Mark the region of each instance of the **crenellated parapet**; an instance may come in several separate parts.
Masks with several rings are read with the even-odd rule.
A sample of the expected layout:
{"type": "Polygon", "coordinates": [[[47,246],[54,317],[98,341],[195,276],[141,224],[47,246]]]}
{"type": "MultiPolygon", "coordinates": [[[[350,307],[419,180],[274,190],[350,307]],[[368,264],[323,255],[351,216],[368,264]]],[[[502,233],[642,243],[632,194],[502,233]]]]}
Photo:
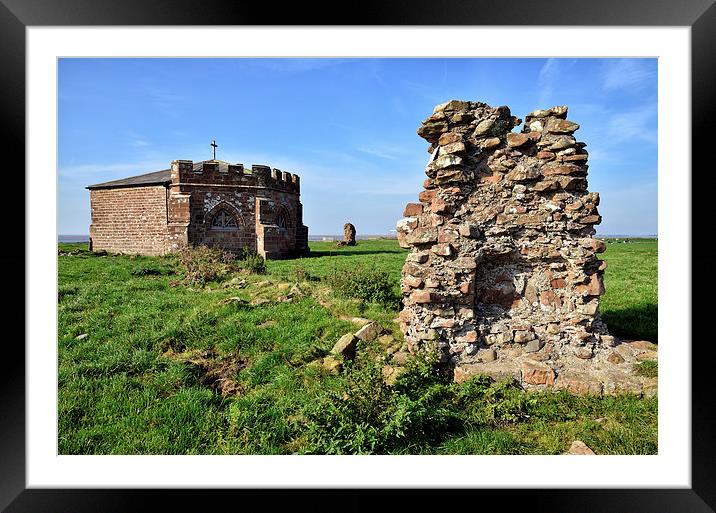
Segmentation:
{"type": "Polygon", "coordinates": [[[232,164],[222,161],[208,161],[194,162],[190,160],[174,160],[171,166],[171,180],[173,186],[192,185],[203,185],[207,184],[257,188],[264,188],[278,190],[283,192],[300,194],[300,176],[264,165],[254,164],[248,169],[242,163],[232,164]]]}

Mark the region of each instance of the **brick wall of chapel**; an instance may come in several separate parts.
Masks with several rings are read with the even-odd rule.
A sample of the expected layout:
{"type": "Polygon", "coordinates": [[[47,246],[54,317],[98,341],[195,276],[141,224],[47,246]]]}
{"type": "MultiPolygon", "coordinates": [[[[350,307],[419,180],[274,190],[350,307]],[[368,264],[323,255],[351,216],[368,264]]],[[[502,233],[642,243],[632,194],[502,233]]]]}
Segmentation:
{"type": "Polygon", "coordinates": [[[119,253],[137,253],[149,255],[159,255],[167,252],[167,188],[160,185],[90,190],[91,219],[90,234],[93,250],[103,250],[119,253]]]}

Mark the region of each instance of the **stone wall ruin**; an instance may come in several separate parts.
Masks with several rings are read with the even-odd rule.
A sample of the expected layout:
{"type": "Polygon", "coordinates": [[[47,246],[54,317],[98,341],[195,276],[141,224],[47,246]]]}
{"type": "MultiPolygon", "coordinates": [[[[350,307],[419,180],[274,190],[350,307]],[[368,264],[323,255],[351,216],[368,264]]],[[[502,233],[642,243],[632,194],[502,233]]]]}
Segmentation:
{"type": "Polygon", "coordinates": [[[436,342],[442,351],[443,362],[452,364],[457,381],[479,372],[500,379],[512,376],[527,388],[557,387],[579,392],[644,391],[644,380],[630,372],[637,353],[610,335],[599,314],[599,296],[604,293],[603,278],[606,262],[597,258],[606,245],[592,236],[601,218],[597,209],[600,194],[587,191],[587,153],[584,144],[573,137],[579,125],[567,119],[567,106],[535,111],[527,115],[521,133],[511,132],[520,122],[506,106],[492,107],[484,103],[453,100],[437,106],[432,115],[423,122],[417,133],[430,143],[425,185],[417,203],[409,203],[397,227],[400,246],[411,249],[402,271],[403,309],[400,314],[400,326],[412,351],[436,342]]]}

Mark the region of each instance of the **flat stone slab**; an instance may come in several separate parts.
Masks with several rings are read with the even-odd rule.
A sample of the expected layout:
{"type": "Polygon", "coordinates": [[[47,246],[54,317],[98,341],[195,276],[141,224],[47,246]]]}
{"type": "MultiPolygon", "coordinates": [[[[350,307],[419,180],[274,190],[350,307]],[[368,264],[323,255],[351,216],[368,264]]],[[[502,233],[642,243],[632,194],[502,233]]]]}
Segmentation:
{"type": "Polygon", "coordinates": [[[375,322],[371,322],[367,324],[355,333],[356,337],[365,342],[373,341],[377,336],[381,334],[383,330],[382,326],[375,322]]]}
{"type": "Polygon", "coordinates": [[[344,358],[348,359],[352,359],[355,357],[358,339],[353,333],[349,333],[342,336],[337,342],[332,349],[331,353],[342,356],[344,358]]]}

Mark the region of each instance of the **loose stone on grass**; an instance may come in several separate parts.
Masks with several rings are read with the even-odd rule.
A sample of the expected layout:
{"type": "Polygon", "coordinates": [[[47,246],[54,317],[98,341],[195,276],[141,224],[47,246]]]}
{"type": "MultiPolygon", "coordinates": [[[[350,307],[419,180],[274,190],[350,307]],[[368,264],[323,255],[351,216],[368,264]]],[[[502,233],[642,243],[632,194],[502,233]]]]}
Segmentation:
{"type": "Polygon", "coordinates": [[[372,322],[367,324],[355,333],[356,337],[365,342],[368,342],[373,340],[379,335],[383,332],[383,328],[377,322],[372,322]]]}
{"type": "Polygon", "coordinates": [[[362,327],[372,322],[370,319],[368,319],[360,317],[351,317],[350,322],[359,326],[360,327],[362,327]]]}
{"type": "Polygon", "coordinates": [[[396,382],[400,375],[402,375],[406,370],[405,368],[398,366],[389,365],[385,365],[382,369],[382,374],[385,385],[391,386],[395,385],[396,382]]]}
{"type": "Polygon", "coordinates": [[[342,356],[343,358],[352,360],[355,357],[358,339],[354,334],[349,333],[342,336],[334,346],[331,351],[331,353],[342,356]]]}
{"type": "Polygon", "coordinates": [[[590,448],[583,442],[579,440],[572,441],[572,443],[567,452],[563,454],[570,455],[595,455],[594,451],[590,448]]]}
{"type": "Polygon", "coordinates": [[[343,368],[342,362],[337,358],[333,356],[325,356],[321,361],[321,366],[331,374],[336,375],[340,374],[343,368]]]}

